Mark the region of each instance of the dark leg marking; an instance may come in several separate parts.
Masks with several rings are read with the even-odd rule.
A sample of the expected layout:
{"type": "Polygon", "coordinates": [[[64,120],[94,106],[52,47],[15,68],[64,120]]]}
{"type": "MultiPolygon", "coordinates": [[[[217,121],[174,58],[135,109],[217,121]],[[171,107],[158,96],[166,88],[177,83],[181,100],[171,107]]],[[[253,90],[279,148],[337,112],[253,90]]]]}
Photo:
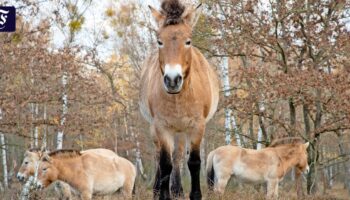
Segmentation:
{"type": "Polygon", "coordinates": [[[158,162],[157,165],[157,170],[155,178],[155,181],[153,187],[153,191],[154,199],[158,199],[160,190],[160,167],[158,162]]]}
{"type": "Polygon", "coordinates": [[[181,175],[180,171],[179,166],[175,166],[175,170],[174,168],[171,175],[171,190],[172,194],[175,199],[184,199],[184,194],[181,182],[181,175]]]}
{"type": "Polygon", "coordinates": [[[164,149],[162,149],[160,153],[159,168],[160,166],[160,194],[159,199],[162,200],[166,200],[171,199],[170,196],[169,185],[170,177],[172,169],[172,166],[170,154],[164,149]]]}
{"type": "Polygon", "coordinates": [[[188,162],[188,166],[190,171],[191,177],[191,186],[190,199],[193,200],[197,200],[202,198],[202,196],[200,186],[200,173],[201,163],[200,154],[199,150],[191,150],[190,155],[188,162]]]}

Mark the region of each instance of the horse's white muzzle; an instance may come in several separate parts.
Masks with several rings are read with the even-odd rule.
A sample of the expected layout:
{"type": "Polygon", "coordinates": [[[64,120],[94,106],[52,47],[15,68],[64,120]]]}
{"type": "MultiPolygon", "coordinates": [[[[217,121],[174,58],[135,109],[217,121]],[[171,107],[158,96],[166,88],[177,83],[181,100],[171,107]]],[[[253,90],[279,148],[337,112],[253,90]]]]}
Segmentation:
{"type": "Polygon", "coordinates": [[[304,173],[308,174],[310,170],[310,169],[308,164],[304,172],[304,173]]]}
{"type": "Polygon", "coordinates": [[[37,189],[40,190],[44,189],[44,186],[41,181],[37,181],[35,184],[37,189]]]}
{"type": "Polygon", "coordinates": [[[26,178],[25,174],[23,174],[19,172],[18,171],[16,178],[17,176],[17,179],[21,182],[23,182],[26,178]]]}
{"type": "Polygon", "coordinates": [[[166,64],[165,67],[163,81],[165,90],[169,93],[172,94],[176,94],[180,92],[182,88],[183,82],[182,68],[180,64],[172,65],[166,64]]]}

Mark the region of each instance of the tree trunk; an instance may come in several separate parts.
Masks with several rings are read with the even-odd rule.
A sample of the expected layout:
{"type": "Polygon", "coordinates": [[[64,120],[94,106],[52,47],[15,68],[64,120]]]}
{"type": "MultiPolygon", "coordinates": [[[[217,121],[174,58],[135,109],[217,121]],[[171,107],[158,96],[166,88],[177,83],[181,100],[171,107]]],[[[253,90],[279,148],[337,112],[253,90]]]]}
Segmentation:
{"type": "MultiPolygon", "coordinates": [[[[47,139],[48,125],[45,125],[42,138],[42,145],[45,149],[47,146],[47,139]]],[[[43,117],[46,122],[47,119],[47,108],[45,103],[43,113],[43,117]]]]}
{"type": "MultiPolygon", "coordinates": [[[[344,183],[346,189],[347,189],[349,196],[350,194],[350,161],[345,161],[347,162],[343,162],[343,167],[344,173],[343,178],[344,176],[344,183]]],[[[338,135],[339,147],[339,151],[340,155],[346,155],[348,154],[344,145],[345,140],[344,137],[344,133],[343,133],[340,131],[336,131],[337,137],[338,135]]]]}
{"type": "Polygon", "coordinates": [[[231,109],[227,108],[225,108],[225,143],[228,144],[226,145],[231,144],[231,129],[232,131],[231,124],[231,109]]]}
{"type": "MultiPolygon", "coordinates": [[[[237,127],[236,120],[230,108],[226,107],[225,110],[225,143],[227,144],[231,144],[231,135],[232,129],[231,122],[232,124],[234,129],[234,133],[236,138],[236,141],[237,145],[241,146],[241,141],[239,135],[239,131],[237,127]]],[[[222,84],[225,98],[228,98],[231,94],[230,90],[229,73],[228,69],[229,61],[228,63],[229,59],[228,57],[223,57],[220,64],[221,76],[222,84]]]]}
{"type": "Polygon", "coordinates": [[[34,177],[32,176],[30,176],[24,185],[21,192],[20,196],[20,200],[26,200],[31,199],[30,196],[30,195],[34,188],[34,177]]]}
{"type": "MultiPolygon", "coordinates": [[[[223,57],[220,63],[221,77],[224,93],[225,98],[229,97],[231,95],[229,82],[228,69],[228,57],[223,57]]],[[[226,107],[225,108],[225,143],[227,144],[231,144],[231,133],[232,129],[231,124],[231,115],[232,111],[230,108],[226,107]]]]}
{"type": "Polygon", "coordinates": [[[290,118],[290,124],[291,128],[289,136],[292,137],[296,136],[295,132],[296,118],[296,111],[294,103],[293,98],[289,98],[289,102],[290,118]]]}
{"type": "Polygon", "coordinates": [[[251,114],[249,120],[249,135],[251,139],[252,143],[252,148],[255,149],[257,148],[257,142],[253,139],[255,138],[254,133],[254,116],[255,115],[251,114]]]}
{"type": "MultiPolygon", "coordinates": [[[[307,176],[307,188],[308,194],[314,194],[318,191],[317,182],[317,174],[318,154],[318,139],[320,135],[316,133],[318,129],[321,125],[322,117],[322,106],[320,101],[321,95],[321,91],[320,89],[316,89],[316,116],[314,126],[314,130],[316,134],[310,135],[310,132],[306,135],[309,136],[310,145],[308,149],[308,160],[310,168],[310,171],[307,176]]],[[[309,124],[308,127],[310,127],[309,124]]],[[[305,126],[306,128],[306,123],[305,126]]]]}
{"type": "Polygon", "coordinates": [[[7,189],[8,187],[8,177],[7,160],[7,149],[5,141],[5,135],[2,133],[0,133],[0,140],[2,156],[2,162],[3,174],[3,178],[4,188],[7,189]]]}
{"type": "Polygon", "coordinates": [[[60,122],[60,126],[59,130],[57,134],[57,149],[62,149],[63,145],[64,130],[64,126],[66,121],[66,116],[68,109],[68,98],[66,90],[67,81],[68,77],[67,72],[63,72],[62,79],[62,85],[63,89],[62,96],[62,103],[63,101],[62,108],[62,114],[60,122]]]}
{"type": "MultiPolygon", "coordinates": [[[[34,147],[38,147],[38,135],[39,135],[38,131],[38,127],[37,124],[34,128],[34,147]]],[[[39,107],[38,109],[38,104],[36,103],[32,106],[34,106],[33,113],[33,117],[34,115],[33,119],[36,119],[38,117],[39,107]]]]}
{"type": "Polygon", "coordinates": [[[130,129],[131,135],[133,139],[136,143],[136,145],[133,151],[135,154],[135,158],[137,170],[138,170],[144,180],[148,179],[147,178],[147,176],[144,172],[144,169],[141,156],[140,147],[138,137],[138,133],[136,133],[134,132],[134,128],[131,124],[130,129]]]}

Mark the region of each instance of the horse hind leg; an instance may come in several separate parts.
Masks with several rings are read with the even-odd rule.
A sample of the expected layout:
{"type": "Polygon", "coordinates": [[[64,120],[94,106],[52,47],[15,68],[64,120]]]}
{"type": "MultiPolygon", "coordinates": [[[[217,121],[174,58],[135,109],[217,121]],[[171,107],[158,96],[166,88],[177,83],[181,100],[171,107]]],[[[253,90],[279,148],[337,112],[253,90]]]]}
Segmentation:
{"type": "Polygon", "coordinates": [[[225,173],[225,171],[216,170],[217,175],[215,176],[217,176],[217,180],[215,184],[214,185],[214,191],[220,194],[221,196],[224,195],[225,189],[229,180],[231,176],[229,173],[225,173]]]}

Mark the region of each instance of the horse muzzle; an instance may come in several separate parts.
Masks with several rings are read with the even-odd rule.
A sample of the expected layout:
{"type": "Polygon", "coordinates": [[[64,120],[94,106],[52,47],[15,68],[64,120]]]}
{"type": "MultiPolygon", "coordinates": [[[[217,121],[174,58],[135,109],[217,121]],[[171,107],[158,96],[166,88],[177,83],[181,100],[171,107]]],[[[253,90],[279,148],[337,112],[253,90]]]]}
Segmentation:
{"type": "Polygon", "coordinates": [[[304,173],[308,174],[310,170],[309,166],[308,165],[304,171],[304,173]]]}
{"type": "Polygon", "coordinates": [[[36,189],[39,190],[40,190],[44,189],[44,185],[39,181],[37,182],[36,182],[35,186],[36,184],[36,189]]]}
{"type": "Polygon", "coordinates": [[[23,174],[19,173],[17,173],[17,177],[16,175],[17,179],[21,182],[25,182],[24,181],[26,178],[23,174]]]}
{"type": "Polygon", "coordinates": [[[180,92],[182,88],[183,82],[183,77],[180,75],[176,75],[175,77],[171,77],[167,75],[164,75],[164,86],[166,90],[169,94],[176,94],[180,92]]]}
{"type": "Polygon", "coordinates": [[[167,64],[166,63],[165,68],[163,78],[164,87],[168,94],[176,94],[180,92],[182,88],[183,82],[182,66],[178,64],[173,65],[167,64]]]}

